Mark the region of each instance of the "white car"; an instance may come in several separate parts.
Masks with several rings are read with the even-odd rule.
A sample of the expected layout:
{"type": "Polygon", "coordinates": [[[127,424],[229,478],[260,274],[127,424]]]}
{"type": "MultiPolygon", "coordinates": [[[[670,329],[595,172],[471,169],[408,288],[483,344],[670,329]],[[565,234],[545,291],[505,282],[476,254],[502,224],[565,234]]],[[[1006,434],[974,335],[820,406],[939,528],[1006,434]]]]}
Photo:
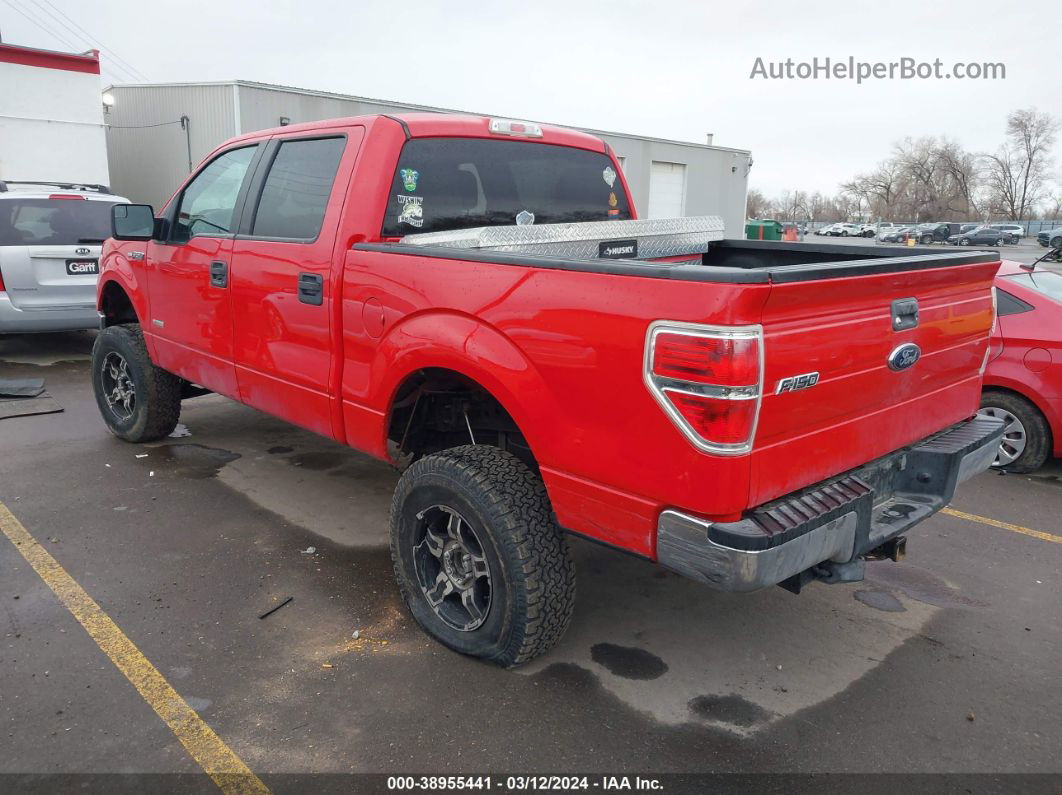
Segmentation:
{"type": "Polygon", "coordinates": [[[0,182],[0,333],[48,332],[97,328],[96,291],[102,242],[111,235],[111,206],[129,201],[111,193],[104,186],[62,183],[20,182],[0,182]]]}
{"type": "Polygon", "coordinates": [[[859,224],[844,222],[834,225],[827,234],[831,236],[840,236],[844,237],[851,236],[863,236],[863,226],[859,224]]]}
{"type": "Polygon", "coordinates": [[[999,223],[1001,224],[989,224],[990,228],[998,230],[1007,233],[1014,242],[1020,241],[1026,234],[1024,227],[1018,224],[999,223]]]}

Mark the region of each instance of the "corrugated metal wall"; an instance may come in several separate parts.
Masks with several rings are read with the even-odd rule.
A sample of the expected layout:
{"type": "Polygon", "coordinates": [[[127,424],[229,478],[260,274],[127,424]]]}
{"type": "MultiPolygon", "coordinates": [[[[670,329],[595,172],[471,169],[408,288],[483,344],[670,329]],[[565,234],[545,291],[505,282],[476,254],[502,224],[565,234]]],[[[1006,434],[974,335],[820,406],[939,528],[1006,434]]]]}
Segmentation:
{"type": "Polygon", "coordinates": [[[188,175],[188,145],[190,141],[192,164],[196,164],[219,143],[236,134],[234,92],[231,85],[119,86],[110,89],[116,101],[105,116],[112,191],[136,202],[150,203],[158,210],[188,175]],[[181,116],[188,116],[188,135],[178,122],[181,116]]]}
{"type": "MultiPolygon", "coordinates": [[[[139,125],[177,120],[181,115],[189,116],[194,164],[219,143],[233,135],[279,126],[282,116],[294,123],[357,115],[434,109],[240,82],[220,85],[117,87],[110,122],[115,125],[139,125]],[[234,96],[238,94],[238,108],[234,104],[234,96]]],[[[639,214],[646,218],[653,160],[687,165],[685,208],[686,215],[721,215],[731,237],[743,235],[749,160],[748,152],[591,131],[606,140],[625,161],[624,167],[639,214]]],[[[158,208],[187,174],[184,132],[177,123],[162,127],[130,130],[109,129],[108,140],[113,188],[134,200],[151,202],[158,208]]]]}

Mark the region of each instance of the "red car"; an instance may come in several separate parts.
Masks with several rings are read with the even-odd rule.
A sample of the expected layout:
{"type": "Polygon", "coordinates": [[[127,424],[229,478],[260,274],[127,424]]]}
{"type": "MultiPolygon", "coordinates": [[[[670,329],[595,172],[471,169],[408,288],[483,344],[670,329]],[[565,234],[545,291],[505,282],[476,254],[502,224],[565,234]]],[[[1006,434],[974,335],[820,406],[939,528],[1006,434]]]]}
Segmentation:
{"type": "Polygon", "coordinates": [[[1033,471],[1043,465],[1050,455],[1062,456],[1062,274],[1039,267],[1030,270],[1012,262],[1005,262],[996,278],[998,309],[998,322],[993,334],[991,358],[985,373],[981,414],[1002,418],[1007,423],[994,466],[1021,473],[1033,471]]]}

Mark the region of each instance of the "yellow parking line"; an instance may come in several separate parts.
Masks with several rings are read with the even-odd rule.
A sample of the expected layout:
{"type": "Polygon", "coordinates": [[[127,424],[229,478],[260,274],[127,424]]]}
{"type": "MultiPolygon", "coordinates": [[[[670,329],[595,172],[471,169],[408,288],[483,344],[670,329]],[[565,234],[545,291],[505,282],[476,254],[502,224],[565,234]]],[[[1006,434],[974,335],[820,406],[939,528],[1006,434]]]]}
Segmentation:
{"type": "Polygon", "coordinates": [[[162,675],[90,596],[36,540],[1,501],[0,503],[0,529],[97,644],[166,724],[192,757],[225,793],[270,793],[265,785],[180,696],[162,675]]]}
{"type": "Polygon", "coordinates": [[[1046,541],[1057,543],[1062,543],[1062,536],[1056,535],[993,519],[948,508],[944,508],[941,512],[947,515],[1023,534],[1046,541]]]}

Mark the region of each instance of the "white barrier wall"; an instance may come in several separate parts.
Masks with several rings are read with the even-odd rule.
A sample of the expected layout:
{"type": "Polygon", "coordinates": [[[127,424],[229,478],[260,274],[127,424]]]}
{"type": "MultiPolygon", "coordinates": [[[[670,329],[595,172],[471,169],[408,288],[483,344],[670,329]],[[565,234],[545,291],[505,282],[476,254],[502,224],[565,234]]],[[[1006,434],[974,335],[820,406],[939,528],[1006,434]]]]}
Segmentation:
{"type": "Polygon", "coordinates": [[[0,180],[52,181],[108,184],[109,180],[98,55],[76,55],[0,45],[0,180]]]}

